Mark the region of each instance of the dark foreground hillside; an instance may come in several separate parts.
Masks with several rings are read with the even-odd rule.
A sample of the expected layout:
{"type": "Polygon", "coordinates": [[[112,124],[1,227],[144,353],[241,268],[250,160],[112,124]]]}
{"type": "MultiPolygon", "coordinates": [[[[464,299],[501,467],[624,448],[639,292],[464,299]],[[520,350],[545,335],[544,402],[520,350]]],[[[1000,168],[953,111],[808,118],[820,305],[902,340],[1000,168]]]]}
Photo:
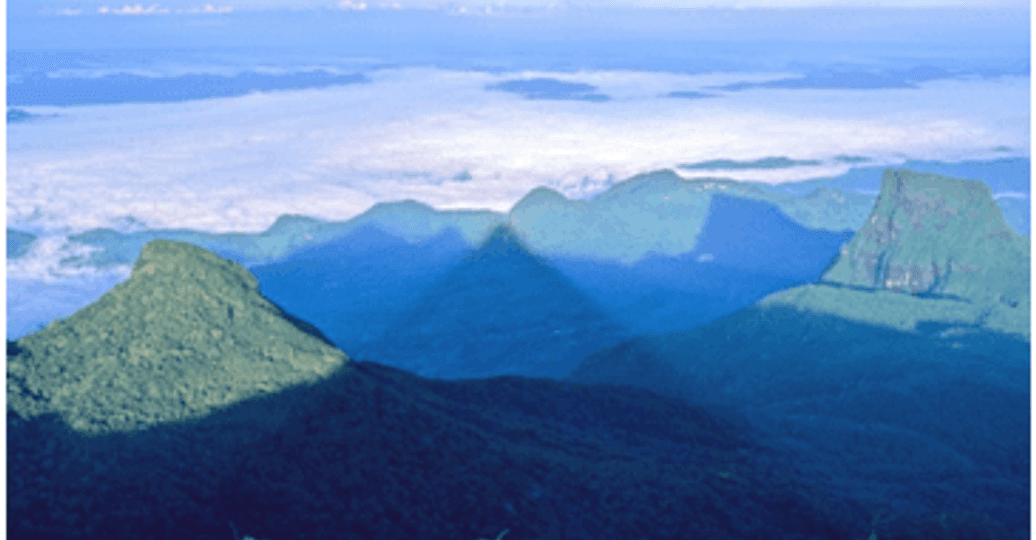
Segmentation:
{"type": "Polygon", "coordinates": [[[642,390],[597,388],[559,382],[511,377],[464,381],[433,381],[377,364],[351,361],[304,322],[295,320],[258,294],[255,280],[241,267],[190,245],[158,240],[145,247],[130,279],[75,316],[8,345],[8,434],[8,535],[12,538],[82,538],[227,539],[247,535],[267,540],[332,538],[445,539],[497,538],[506,530],[508,539],[695,538],[866,538],[873,530],[883,538],[1010,538],[1002,529],[965,515],[930,513],[908,522],[897,509],[831,497],[801,477],[789,458],[755,443],[752,430],[734,414],[692,406],[642,390]]]}
{"type": "Polygon", "coordinates": [[[901,510],[911,509],[921,514],[940,508],[981,513],[1009,527],[1018,537],[1027,536],[1029,525],[1029,343],[1019,338],[959,329],[945,336],[913,334],[782,306],[749,309],[693,331],[634,339],[591,355],[569,376],[573,381],[647,388],[711,410],[725,406],[744,415],[770,446],[801,457],[796,462],[807,478],[847,498],[887,501],[901,510]]]}

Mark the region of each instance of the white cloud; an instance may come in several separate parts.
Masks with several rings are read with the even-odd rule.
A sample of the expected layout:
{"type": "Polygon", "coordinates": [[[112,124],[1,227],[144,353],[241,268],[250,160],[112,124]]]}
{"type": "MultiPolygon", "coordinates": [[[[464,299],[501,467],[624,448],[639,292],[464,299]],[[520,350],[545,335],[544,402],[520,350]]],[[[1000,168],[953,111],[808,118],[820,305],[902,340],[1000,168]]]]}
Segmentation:
{"type": "Polygon", "coordinates": [[[83,10],[76,8],[67,8],[63,9],[60,9],[55,13],[60,16],[78,16],[82,14],[83,10]]]}
{"type": "Polygon", "coordinates": [[[111,8],[104,6],[99,7],[97,13],[104,15],[108,14],[117,15],[147,15],[166,14],[170,13],[170,9],[153,4],[146,7],[141,4],[127,4],[120,8],[111,8]]]}
{"type": "MultiPolygon", "coordinates": [[[[571,196],[586,196],[605,188],[610,181],[650,170],[719,158],[750,160],[773,156],[823,160],[824,166],[723,173],[730,177],[776,183],[842,172],[849,166],[832,161],[839,154],[868,156],[880,163],[912,158],[949,160],[993,156],[992,147],[1029,148],[1028,81],[1018,79],[931,82],[915,90],[756,90],[729,93],[719,98],[688,100],[657,97],[674,90],[696,90],[752,77],[732,74],[692,75],[621,72],[487,74],[424,69],[373,71],[371,84],[169,104],[134,104],[60,109],[65,121],[9,127],[7,222],[37,230],[80,230],[109,224],[127,214],[154,227],[184,227],[215,231],[262,231],[284,212],[341,220],[353,217],[378,201],[414,198],[440,208],[488,208],[504,211],[536,185],[549,185],[571,196]],[[485,85],[512,77],[549,76],[592,84],[614,99],[608,102],[530,101],[509,93],[483,90],[485,85]],[[460,171],[469,171],[472,180],[459,183],[451,180],[460,171]]],[[[59,108],[30,107],[32,113],[51,114],[59,108]]]]}
{"type": "Polygon", "coordinates": [[[1019,192],[1002,192],[994,194],[994,199],[1006,198],[1017,199],[1028,199],[1030,194],[1019,192]]]}
{"type": "Polygon", "coordinates": [[[106,276],[128,276],[129,267],[119,267],[103,271],[91,266],[83,264],[89,256],[100,248],[69,242],[67,235],[46,235],[34,241],[29,253],[17,259],[7,261],[7,278],[12,279],[31,279],[50,284],[67,282],[71,280],[102,278],[106,276]]]}
{"type": "Polygon", "coordinates": [[[228,14],[234,12],[234,8],[228,5],[224,6],[216,6],[210,3],[208,3],[199,8],[195,7],[187,8],[186,13],[195,14],[228,14]]]}
{"type": "Polygon", "coordinates": [[[342,0],[337,3],[337,8],[344,10],[363,11],[368,8],[368,3],[360,1],[356,2],[350,0],[342,0]]]}

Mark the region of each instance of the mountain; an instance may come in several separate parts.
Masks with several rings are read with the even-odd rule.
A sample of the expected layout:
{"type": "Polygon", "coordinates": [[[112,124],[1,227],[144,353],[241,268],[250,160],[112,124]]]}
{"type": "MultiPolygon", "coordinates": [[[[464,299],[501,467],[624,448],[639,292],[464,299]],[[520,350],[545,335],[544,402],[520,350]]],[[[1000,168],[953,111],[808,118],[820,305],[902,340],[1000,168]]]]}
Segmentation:
{"type": "Polygon", "coordinates": [[[325,243],[300,250],[277,262],[251,268],[265,296],[291,312],[299,315],[319,328],[342,350],[361,350],[385,332],[389,324],[443,274],[459,262],[469,250],[467,242],[455,229],[446,229],[434,238],[418,243],[409,242],[372,225],[365,225],[356,228],[346,236],[325,243]]]}
{"type": "Polygon", "coordinates": [[[804,197],[789,195],[766,185],[711,178],[687,180],[668,169],[634,176],[586,200],[571,200],[548,188],[536,188],[514,206],[509,214],[510,224],[535,252],[550,258],[589,259],[631,264],[650,254],[676,257],[693,251],[700,240],[699,235],[709,216],[715,197],[735,198],[773,205],[799,226],[815,230],[837,231],[854,230],[863,220],[873,201],[873,196],[845,193],[828,188],[804,197]]]}
{"type": "Polygon", "coordinates": [[[774,205],[761,201],[715,194],[710,204],[708,217],[703,227],[693,254],[698,258],[707,258],[711,263],[754,273],[814,280],[838,253],[840,244],[851,239],[851,232],[840,233],[810,230],[794,222],[774,205]]]}
{"type": "Polygon", "coordinates": [[[967,330],[940,337],[904,332],[784,305],[752,307],[695,330],[659,336],[638,337],[595,352],[583,360],[565,380],[584,383],[640,387],[710,408],[730,407],[747,417],[756,430],[767,433],[765,445],[801,455],[804,474],[842,497],[886,501],[898,509],[944,509],[981,513],[1011,529],[1018,539],[1028,535],[1029,447],[1029,342],[1013,336],[967,330]]]}
{"type": "MultiPolygon", "coordinates": [[[[790,460],[755,443],[746,424],[735,415],[709,411],[641,390],[605,388],[513,377],[456,382],[433,381],[377,364],[351,360],[307,324],[288,315],[257,293],[256,281],[242,266],[188,244],[157,240],[145,246],[129,280],[68,319],[15,342],[8,342],[7,488],[8,534],[13,538],[189,538],[219,540],[234,537],[305,540],[349,536],[390,540],[480,538],[628,538],[648,534],[655,538],[861,538],[873,529],[877,506],[833,498],[798,478],[790,460]]],[[[881,535],[918,529],[917,522],[891,519],[885,511],[877,528],[881,535]]],[[[942,527],[954,535],[977,527],[967,516],[942,515],[942,527]]],[[[505,235],[487,244],[482,256],[507,258],[509,239],[505,235]]],[[[983,529],[983,538],[996,538],[994,529],[983,529]]]]}
{"type": "Polygon", "coordinates": [[[33,244],[36,240],[37,236],[33,234],[21,231],[11,229],[7,229],[6,237],[7,239],[7,259],[15,259],[25,255],[29,252],[33,244]]]}
{"type": "Polygon", "coordinates": [[[418,300],[393,322],[378,341],[356,352],[358,356],[406,369],[424,376],[443,378],[485,377],[506,374],[546,377],[561,377],[574,365],[572,361],[598,347],[619,341],[629,335],[627,330],[610,319],[606,313],[545,260],[532,254],[510,228],[502,226],[495,229],[479,247],[425,291],[418,300]]]}
{"type": "Polygon", "coordinates": [[[900,169],[888,169],[883,176],[881,192],[867,223],[844,249],[838,263],[824,275],[824,280],[846,285],[876,288],[913,293],[933,293],[953,295],[976,301],[995,299],[1008,304],[1016,304],[1029,296],[1029,240],[1010,229],[986,184],[900,169]]]}
{"type": "Polygon", "coordinates": [[[69,241],[101,249],[67,263],[105,268],[133,263],[145,243],[158,238],[193,243],[249,267],[276,262],[297,250],[317,245],[348,235],[355,228],[370,225],[413,243],[425,241],[449,228],[459,231],[471,247],[476,246],[494,227],[508,222],[536,253],[548,256],[580,257],[631,263],[650,253],[678,256],[692,250],[714,194],[736,196],[774,204],[795,221],[809,228],[836,231],[857,228],[874,197],[829,188],[805,197],[792,196],[768,186],[720,179],[685,180],[671,171],[666,170],[634,176],[585,201],[571,200],[546,187],[536,188],[514,206],[508,215],[482,210],[437,210],[413,200],[376,204],[362,214],[345,222],[329,222],[299,215],[283,215],[262,233],[210,233],[185,229],[152,229],[125,233],[108,228],[93,229],[70,236],[69,241]]]}
{"type": "Polygon", "coordinates": [[[203,416],[220,407],[267,392],[314,381],[341,367],[349,360],[313,327],[290,316],[259,294],[256,279],[241,266],[188,244],[157,240],[144,247],[130,278],[66,320],[54,322],[44,330],[17,340],[18,355],[8,358],[8,408],[27,418],[53,413],[69,425],[85,431],[128,430],[203,416]]]}
{"type": "Polygon", "coordinates": [[[757,429],[768,434],[765,445],[811,456],[802,462],[805,473],[843,497],[882,499],[899,508],[970,510],[1007,526],[1018,539],[1028,534],[1030,358],[1027,242],[1008,231],[984,184],[892,169],[886,174],[882,192],[865,227],[858,231],[821,282],[774,293],[749,308],[691,331],[635,338],[588,355],[565,379],[584,383],[643,387],[696,404],[731,407],[746,416],[757,429]],[[928,275],[913,268],[945,268],[952,257],[951,271],[928,275]],[[880,268],[882,279],[876,284],[871,276],[880,268]]]}
{"type": "Polygon", "coordinates": [[[459,231],[470,246],[474,246],[495,226],[506,219],[501,214],[483,210],[456,210],[440,211],[412,199],[388,203],[377,203],[362,214],[344,222],[328,222],[305,216],[291,215],[280,216],[267,230],[260,233],[212,233],[183,229],[158,229],[124,233],[105,228],[89,230],[69,237],[70,241],[101,248],[77,263],[104,268],[131,263],[138,257],[142,247],[151,240],[163,239],[192,243],[249,267],[277,261],[298,250],[326,243],[349,234],[355,229],[366,226],[375,226],[393,235],[415,243],[427,240],[450,228],[459,231]]]}
{"type": "Polygon", "coordinates": [[[794,222],[773,204],[747,198],[713,195],[694,250],[682,255],[670,256],[652,253],[631,264],[612,263],[598,260],[556,257],[550,261],[581,289],[607,309],[613,317],[640,333],[651,334],[685,330],[708,323],[745,307],[776,291],[816,281],[838,253],[840,245],[851,238],[851,233],[810,230],[794,222]]]}
{"type": "Polygon", "coordinates": [[[550,257],[586,258],[631,263],[650,252],[677,255],[693,249],[697,235],[696,229],[704,222],[710,197],[668,170],[631,178],[585,201],[572,201],[547,188],[537,188],[516,204],[509,213],[511,225],[534,252],[550,257]]]}
{"type": "MultiPolygon", "coordinates": [[[[959,162],[908,160],[897,167],[919,172],[930,173],[951,177],[981,181],[989,186],[1010,227],[1023,236],[1030,236],[1030,210],[1029,206],[1031,167],[1029,157],[1013,157],[989,160],[966,160],[959,162]]],[[[758,185],[764,189],[776,192],[799,195],[820,189],[832,189],[840,192],[846,198],[860,198],[869,199],[857,221],[853,221],[849,228],[856,230],[862,227],[874,200],[872,193],[878,193],[886,166],[854,166],[851,170],[836,177],[814,179],[798,182],[791,182],[774,186],[758,185]]],[[[844,156],[845,163],[865,163],[869,160],[844,156]]],[[[782,209],[797,219],[801,219],[791,208],[782,205],[782,209]]]]}

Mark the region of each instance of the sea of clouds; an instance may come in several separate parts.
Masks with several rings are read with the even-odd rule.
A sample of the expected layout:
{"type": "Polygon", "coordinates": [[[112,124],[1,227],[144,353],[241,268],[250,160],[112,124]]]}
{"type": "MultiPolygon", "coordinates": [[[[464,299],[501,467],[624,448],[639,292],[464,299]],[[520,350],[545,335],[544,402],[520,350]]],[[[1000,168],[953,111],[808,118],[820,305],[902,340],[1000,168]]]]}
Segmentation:
{"type": "Polygon", "coordinates": [[[776,183],[840,174],[851,166],[833,159],[839,155],[866,156],[881,164],[913,159],[955,160],[993,156],[993,147],[1029,148],[1028,78],[924,81],[918,88],[857,90],[759,88],[734,92],[708,90],[732,82],[778,80],[788,73],[682,75],[650,72],[493,73],[405,67],[369,72],[371,82],[320,89],[257,93],[238,97],[180,102],[63,107],[22,107],[31,113],[54,116],[9,127],[7,225],[39,233],[74,232],[121,223],[129,216],[151,228],[182,227],[216,232],[265,230],[280,214],[297,213],[337,220],[352,218],[376,202],[412,198],[439,208],[486,208],[503,212],[535,186],[549,186],[573,198],[587,197],[632,174],[718,158],[748,160],[774,156],[820,161],[824,164],[763,170],[681,171],[687,176],[715,176],[776,183]],[[485,88],[500,81],[545,77],[594,85],[609,101],[539,100],[485,88]],[[719,95],[701,99],[669,98],[673,91],[701,91],[719,95]]]}

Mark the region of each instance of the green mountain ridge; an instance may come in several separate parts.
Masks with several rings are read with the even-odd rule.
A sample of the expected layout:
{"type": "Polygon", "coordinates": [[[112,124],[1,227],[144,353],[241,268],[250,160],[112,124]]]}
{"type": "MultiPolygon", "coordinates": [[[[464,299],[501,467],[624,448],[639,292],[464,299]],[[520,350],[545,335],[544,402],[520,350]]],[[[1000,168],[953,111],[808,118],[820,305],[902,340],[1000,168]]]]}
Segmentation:
{"type": "Polygon", "coordinates": [[[144,245],[153,240],[160,239],[191,243],[248,266],[267,263],[278,260],[300,249],[317,245],[342,237],[363,226],[374,224],[385,231],[415,243],[431,239],[448,227],[456,229],[470,244],[475,245],[495,226],[506,221],[502,215],[491,211],[471,210],[440,211],[417,201],[406,200],[397,202],[376,204],[359,216],[345,222],[330,222],[299,215],[282,215],[267,230],[260,233],[210,233],[185,229],[161,229],[124,233],[105,228],[89,230],[69,237],[70,241],[103,248],[83,258],[67,261],[74,266],[90,265],[99,268],[108,268],[134,263],[144,245]]]}
{"type": "Polygon", "coordinates": [[[300,249],[317,245],[345,236],[358,227],[371,224],[413,243],[425,242],[449,227],[456,228],[472,247],[478,247],[494,227],[508,223],[535,252],[547,255],[576,256],[634,262],[650,253],[677,255],[694,249],[698,229],[705,220],[712,192],[773,202],[794,220],[810,228],[838,231],[859,228],[874,197],[825,189],[822,196],[796,197],[758,185],[723,179],[684,180],[671,171],[665,170],[634,176],[589,199],[574,201],[547,187],[534,188],[506,214],[485,210],[438,210],[413,200],[376,204],[361,215],[343,222],[330,222],[300,215],[283,215],[262,233],[209,233],[184,229],[161,229],[124,233],[108,228],[94,229],[68,237],[75,242],[102,249],[82,257],[70,259],[63,264],[104,268],[132,264],[146,243],[159,238],[192,243],[249,266],[274,262],[300,249]]]}
{"type": "Polygon", "coordinates": [[[510,212],[511,225],[533,251],[551,256],[597,258],[633,263],[650,254],[674,256],[694,251],[701,228],[706,221],[712,195],[719,194],[773,203],[793,220],[809,228],[837,231],[854,230],[864,221],[873,197],[859,194],[847,194],[833,188],[822,188],[799,198],[751,183],[724,179],[684,179],[669,169],[635,176],[614,185],[604,192],[585,200],[571,200],[548,188],[537,188],[516,204],[510,212]]]}
{"type": "Polygon", "coordinates": [[[315,328],[286,314],[259,294],[255,278],[243,267],[190,244],[156,240],[144,247],[129,279],[74,315],[16,342],[17,354],[8,356],[8,407],[26,419],[45,414],[57,414],[69,425],[84,432],[123,431],[202,416],[215,409],[263,393],[274,392],[296,384],[311,383],[343,366],[349,358],[331,345],[315,328]]]}

